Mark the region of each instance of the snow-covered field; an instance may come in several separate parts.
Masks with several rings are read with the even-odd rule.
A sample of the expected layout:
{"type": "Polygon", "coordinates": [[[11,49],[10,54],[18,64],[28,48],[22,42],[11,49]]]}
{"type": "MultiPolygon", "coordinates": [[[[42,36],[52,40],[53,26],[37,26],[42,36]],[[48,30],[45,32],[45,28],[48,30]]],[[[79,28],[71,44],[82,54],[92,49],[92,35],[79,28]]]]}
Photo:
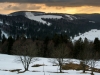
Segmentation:
{"type": "Polygon", "coordinates": [[[81,34],[78,36],[74,37],[74,40],[77,40],[81,37],[84,41],[85,37],[89,40],[92,41],[94,41],[95,38],[99,38],[100,40],[100,30],[94,29],[93,29],[88,32],[83,33],[85,34],[81,34]]]}
{"type": "MultiPolygon", "coordinates": [[[[20,63],[16,61],[17,57],[18,56],[14,56],[8,55],[0,54],[0,75],[86,75],[90,75],[90,72],[88,71],[84,74],[81,72],[83,71],[69,70],[63,70],[64,73],[57,73],[59,70],[58,66],[53,66],[52,67],[53,63],[50,63],[48,58],[39,58],[39,61],[37,61],[31,64],[29,68],[29,71],[22,73],[15,72],[11,72],[8,70],[21,69],[22,69],[23,72],[24,69],[21,63],[20,63]],[[35,64],[45,64],[45,66],[43,67],[44,66],[36,67],[30,67],[35,64]],[[44,72],[43,73],[43,68],[44,68],[44,72]]],[[[71,61],[73,61],[75,63],[79,64],[79,60],[72,59],[71,61]]],[[[98,68],[100,68],[100,62],[98,62],[97,65],[98,68]]],[[[100,73],[93,73],[96,75],[100,75],[100,73]]]]}
{"type": "Polygon", "coordinates": [[[61,19],[62,17],[63,16],[51,15],[42,15],[36,16],[32,13],[30,12],[26,12],[26,17],[32,20],[34,20],[40,22],[44,24],[47,24],[49,26],[52,24],[50,23],[45,22],[47,21],[42,20],[42,18],[46,19],[46,18],[50,19],[49,18],[53,19],[51,18],[56,19],[61,19]]]}

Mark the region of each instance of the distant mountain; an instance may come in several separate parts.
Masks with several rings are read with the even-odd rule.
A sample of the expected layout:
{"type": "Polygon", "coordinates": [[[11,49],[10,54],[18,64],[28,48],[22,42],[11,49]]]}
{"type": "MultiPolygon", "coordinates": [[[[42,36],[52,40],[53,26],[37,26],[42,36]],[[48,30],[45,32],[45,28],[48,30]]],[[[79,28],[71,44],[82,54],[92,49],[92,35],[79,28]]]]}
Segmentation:
{"type": "Polygon", "coordinates": [[[33,11],[17,11],[19,12],[15,12],[8,14],[11,16],[16,16],[21,15],[25,16],[25,13],[28,12],[34,13],[36,15],[41,14],[45,14],[45,12],[33,11]]]}
{"type": "Polygon", "coordinates": [[[20,36],[24,34],[25,36],[30,38],[33,37],[38,37],[43,39],[44,37],[48,36],[52,37],[55,34],[66,34],[71,37],[73,37],[77,35],[78,37],[79,33],[84,33],[91,30],[92,29],[100,29],[100,22],[96,20],[98,18],[95,18],[95,20],[91,19],[93,18],[88,18],[82,15],[83,16],[79,15],[64,14],[56,13],[48,13],[33,11],[18,11],[20,12],[15,12],[8,15],[0,15],[0,26],[2,34],[6,35],[6,37],[10,36],[10,35],[14,37],[14,39],[17,35],[21,35],[20,36]]]}
{"type": "Polygon", "coordinates": [[[74,14],[88,19],[98,22],[100,22],[100,14],[74,14]]]}

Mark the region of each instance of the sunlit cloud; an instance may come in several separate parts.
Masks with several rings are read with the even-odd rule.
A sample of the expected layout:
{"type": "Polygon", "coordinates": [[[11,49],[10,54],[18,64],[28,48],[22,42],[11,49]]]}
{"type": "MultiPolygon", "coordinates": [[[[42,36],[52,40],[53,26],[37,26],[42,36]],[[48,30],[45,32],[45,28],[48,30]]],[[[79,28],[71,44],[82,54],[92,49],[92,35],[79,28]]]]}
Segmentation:
{"type": "Polygon", "coordinates": [[[99,11],[100,7],[98,6],[86,6],[88,5],[80,6],[73,6],[75,7],[69,6],[71,7],[67,6],[55,6],[51,5],[53,6],[50,5],[50,6],[46,4],[40,3],[15,3],[3,2],[5,3],[0,3],[0,14],[7,14],[17,11],[40,11],[45,12],[49,13],[47,12],[52,13],[66,13],[70,14],[81,13],[89,13],[87,14],[94,13],[100,13],[100,9],[99,11]]]}

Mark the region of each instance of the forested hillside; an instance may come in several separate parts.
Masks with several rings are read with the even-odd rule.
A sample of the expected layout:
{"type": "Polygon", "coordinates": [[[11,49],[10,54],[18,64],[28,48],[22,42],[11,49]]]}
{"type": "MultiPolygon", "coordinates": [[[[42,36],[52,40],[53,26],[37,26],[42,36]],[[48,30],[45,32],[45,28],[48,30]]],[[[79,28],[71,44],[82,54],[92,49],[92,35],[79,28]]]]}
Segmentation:
{"type": "Polygon", "coordinates": [[[55,34],[63,34],[63,35],[65,34],[69,36],[70,37],[74,37],[75,35],[79,35],[80,32],[81,34],[91,30],[92,29],[100,29],[100,23],[77,15],[73,16],[75,15],[66,14],[62,14],[46,13],[48,14],[41,12],[28,12],[22,11],[24,12],[16,12],[9,15],[0,15],[0,29],[2,36],[6,34],[6,35],[11,36],[14,38],[18,37],[16,36],[26,35],[26,37],[30,38],[35,37],[43,39],[44,38],[47,36],[51,37],[55,34]]]}

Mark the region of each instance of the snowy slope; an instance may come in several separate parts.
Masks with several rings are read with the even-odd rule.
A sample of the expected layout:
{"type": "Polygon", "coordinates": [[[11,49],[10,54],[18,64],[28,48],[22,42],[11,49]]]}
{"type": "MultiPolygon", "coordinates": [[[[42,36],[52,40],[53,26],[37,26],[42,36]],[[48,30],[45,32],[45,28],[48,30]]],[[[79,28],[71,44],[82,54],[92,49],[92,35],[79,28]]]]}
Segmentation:
{"type": "MultiPolygon", "coordinates": [[[[24,70],[22,64],[17,62],[16,60],[18,57],[19,56],[14,56],[8,55],[0,54],[0,75],[90,75],[90,73],[88,70],[86,73],[82,73],[81,69],[80,71],[72,70],[64,70],[62,71],[66,73],[55,73],[59,71],[59,67],[57,66],[52,66],[53,64],[49,62],[50,57],[49,59],[47,58],[39,58],[39,61],[37,61],[31,64],[29,68],[29,71],[22,73],[17,74],[19,73],[17,72],[11,72],[8,70],[20,69],[24,70]],[[42,67],[44,66],[36,67],[31,67],[32,65],[37,64],[43,64],[43,63],[47,66],[42,67]],[[44,71],[43,73],[43,69],[44,67],[44,71]],[[37,72],[32,72],[35,71],[37,72]]],[[[72,59],[69,61],[73,61],[75,63],[79,64],[79,60],[72,59]]],[[[97,68],[100,68],[100,62],[99,60],[97,64],[95,64],[99,67],[97,68]]],[[[95,75],[100,75],[100,73],[95,73],[95,75]]]]}
{"type": "Polygon", "coordinates": [[[77,40],[81,37],[84,41],[85,36],[88,40],[93,41],[97,36],[100,40],[100,30],[94,29],[93,29],[88,32],[83,33],[85,34],[80,34],[79,36],[75,36],[74,39],[75,40],[77,40]]]}
{"type": "Polygon", "coordinates": [[[50,18],[57,19],[61,19],[62,17],[63,16],[51,15],[42,15],[36,16],[32,13],[30,12],[26,12],[26,17],[32,20],[34,20],[40,22],[44,24],[47,24],[49,26],[52,24],[50,23],[45,22],[47,21],[42,20],[42,18],[50,18]]]}
{"type": "Polygon", "coordinates": [[[95,23],[95,21],[94,21],[90,21],[88,22],[95,23]]]}
{"type": "Polygon", "coordinates": [[[78,19],[74,16],[70,15],[64,15],[70,20],[78,19]]]}
{"type": "Polygon", "coordinates": [[[2,32],[1,36],[5,35],[6,39],[7,38],[10,36],[2,30],[1,29],[1,34],[2,32]]]}
{"type": "Polygon", "coordinates": [[[0,24],[3,24],[3,21],[0,20],[0,24]]]}

